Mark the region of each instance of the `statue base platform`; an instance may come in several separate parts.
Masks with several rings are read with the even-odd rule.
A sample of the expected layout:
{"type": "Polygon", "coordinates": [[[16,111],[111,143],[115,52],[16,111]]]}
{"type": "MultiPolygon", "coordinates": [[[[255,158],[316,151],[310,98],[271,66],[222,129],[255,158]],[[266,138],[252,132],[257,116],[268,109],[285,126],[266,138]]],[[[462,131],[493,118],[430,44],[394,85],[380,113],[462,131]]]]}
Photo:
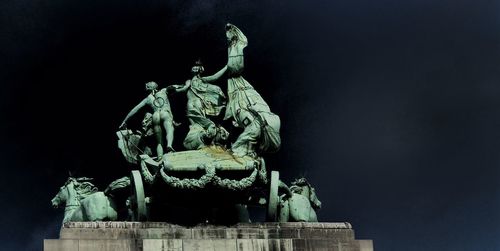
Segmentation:
{"type": "Polygon", "coordinates": [[[203,225],[187,227],[160,222],[72,222],[63,224],[60,233],[60,239],[44,239],[44,251],[167,251],[205,251],[209,250],[224,251],[253,251],[272,250],[287,251],[298,250],[302,251],[315,250],[348,251],[373,251],[373,244],[371,240],[355,240],[354,231],[349,223],[245,223],[227,227],[223,226],[203,225]]]}

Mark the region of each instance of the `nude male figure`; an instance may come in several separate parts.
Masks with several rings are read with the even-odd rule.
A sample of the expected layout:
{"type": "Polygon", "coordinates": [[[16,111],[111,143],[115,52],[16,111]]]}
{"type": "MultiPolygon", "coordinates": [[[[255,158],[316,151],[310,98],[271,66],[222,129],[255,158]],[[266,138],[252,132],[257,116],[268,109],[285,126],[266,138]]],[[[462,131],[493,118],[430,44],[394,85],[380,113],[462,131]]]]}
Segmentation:
{"type": "Polygon", "coordinates": [[[167,151],[174,151],[172,146],[174,135],[173,117],[168,97],[168,92],[175,87],[169,87],[158,90],[158,85],[154,82],[149,82],[145,84],[146,90],[150,92],[148,96],[144,99],[129,112],[119,128],[124,128],[129,118],[135,115],[142,107],[148,106],[152,108],[154,113],[152,120],[154,132],[157,140],[157,156],[160,157],[165,153],[162,145],[163,141],[163,137],[162,126],[166,134],[166,139],[167,151]]]}

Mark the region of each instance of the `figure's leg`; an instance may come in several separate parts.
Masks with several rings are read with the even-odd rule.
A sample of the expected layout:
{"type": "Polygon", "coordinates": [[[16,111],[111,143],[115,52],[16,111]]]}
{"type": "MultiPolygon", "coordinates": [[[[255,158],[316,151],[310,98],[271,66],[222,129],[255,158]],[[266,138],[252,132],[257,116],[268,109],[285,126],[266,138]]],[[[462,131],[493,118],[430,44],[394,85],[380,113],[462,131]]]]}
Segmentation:
{"type": "Polygon", "coordinates": [[[199,99],[194,99],[188,102],[187,111],[187,116],[191,125],[196,124],[201,126],[205,129],[209,127],[209,126],[214,123],[208,118],[207,117],[203,109],[203,105],[199,99]]]}
{"type": "Polygon", "coordinates": [[[157,142],[157,156],[159,157],[163,156],[164,153],[162,145],[163,138],[162,134],[162,130],[160,122],[161,121],[159,112],[155,112],[153,115],[153,127],[155,135],[157,142]]]}
{"type": "Polygon", "coordinates": [[[280,199],[279,213],[278,220],[280,222],[289,222],[289,215],[290,217],[289,208],[289,204],[288,199],[283,198],[283,195],[280,199]]]}
{"type": "Polygon", "coordinates": [[[184,147],[188,150],[196,150],[201,148],[205,146],[202,135],[204,135],[204,129],[200,126],[196,124],[194,125],[190,125],[189,130],[183,142],[184,147]]]}
{"type": "Polygon", "coordinates": [[[166,133],[167,147],[169,151],[174,151],[173,147],[172,146],[174,138],[174,131],[173,120],[172,116],[168,113],[167,112],[163,112],[162,115],[163,126],[165,130],[166,133]]]}
{"type": "Polygon", "coordinates": [[[238,137],[236,141],[232,145],[232,150],[235,155],[240,156],[250,155],[249,156],[255,155],[255,146],[259,137],[261,133],[261,128],[259,122],[253,118],[250,113],[242,111],[239,116],[238,121],[242,121],[239,123],[244,125],[244,130],[238,137]]]}

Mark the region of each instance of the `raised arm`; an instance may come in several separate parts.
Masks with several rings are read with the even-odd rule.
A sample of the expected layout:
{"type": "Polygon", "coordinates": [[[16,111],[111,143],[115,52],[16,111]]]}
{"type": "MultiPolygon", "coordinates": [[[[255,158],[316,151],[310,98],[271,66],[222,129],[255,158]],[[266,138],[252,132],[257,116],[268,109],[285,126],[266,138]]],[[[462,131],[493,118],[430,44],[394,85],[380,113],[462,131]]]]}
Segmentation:
{"type": "Polygon", "coordinates": [[[225,73],[227,69],[227,65],[223,67],[223,68],[213,75],[209,76],[202,77],[201,79],[206,82],[212,82],[217,80],[225,73]]]}
{"type": "Polygon", "coordinates": [[[191,80],[186,80],[185,84],[181,86],[182,85],[173,85],[174,88],[175,86],[175,92],[184,92],[188,90],[191,85],[191,80]]]}
{"type": "Polygon", "coordinates": [[[147,105],[147,101],[148,99],[147,97],[143,100],[130,111],[125,118],[120,126],[120,128],[123,128],[125,126],[128,119],[134,115],[142,108],[146,105],[147,105]]]}

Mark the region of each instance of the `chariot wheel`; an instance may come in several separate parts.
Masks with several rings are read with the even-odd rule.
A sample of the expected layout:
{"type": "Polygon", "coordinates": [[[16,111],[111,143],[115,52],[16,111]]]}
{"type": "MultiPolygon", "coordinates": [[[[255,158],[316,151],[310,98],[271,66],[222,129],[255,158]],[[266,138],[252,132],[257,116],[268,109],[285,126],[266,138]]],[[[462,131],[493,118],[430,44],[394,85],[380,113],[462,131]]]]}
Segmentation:
{"type": "Polygon", "coordinates": [[[132,220],[135,221],[147,221],[147,212],[145,198],[144,188],[141,175],[139,171],[133,170],[131,173],[131,188],[130,205],[132,220]]]}
{"type": "Polygon", "coordinates": [[[279,172],[277,171],[272,171],[271,174],[271,180],[270,180],[268,204],[267,213],[267,221],[272,222],[276,222],[277,220],[278,209],[279,199],[278,193],[279,185],[279,172]]]}

